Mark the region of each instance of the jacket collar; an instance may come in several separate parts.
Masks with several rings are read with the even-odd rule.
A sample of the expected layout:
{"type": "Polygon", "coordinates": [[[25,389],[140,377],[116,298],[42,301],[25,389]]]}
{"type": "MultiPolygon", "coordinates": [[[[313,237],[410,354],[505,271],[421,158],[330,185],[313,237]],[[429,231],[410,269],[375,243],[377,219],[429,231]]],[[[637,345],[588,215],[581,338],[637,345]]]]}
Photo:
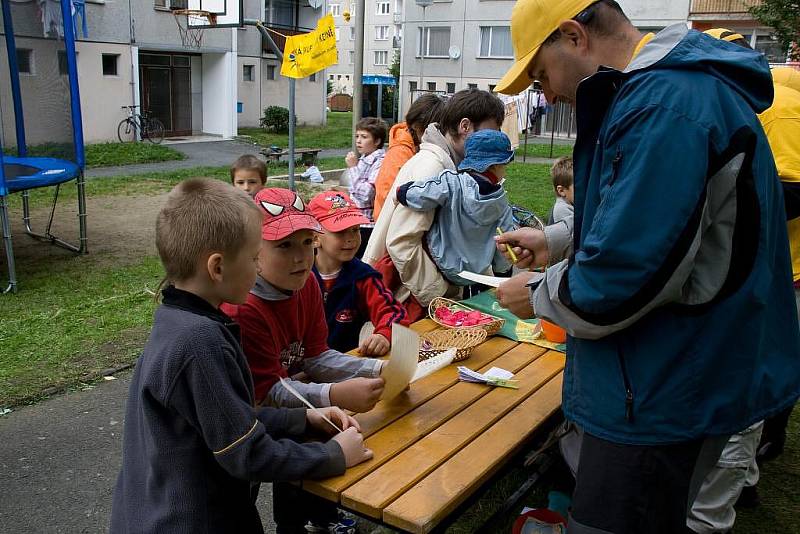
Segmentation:
{"type": "Polygon", "coordinates": [[[367,155],[363,157],[364,162],[369,165],[372,165],[376,160],[381,159],[385,156],[385,148],[380,148],[367,155]]]}
{"type": "MultiPolygon", "coordinates": [[[[343,263],[338,276],[331,291],[343,286],[351,286],[358,281],[378,274],[377,271],[363,261],[354,258],[353,260],[343,263]]],[[[319,282],[322,288],[322,279],[315,265],[313,271],[319,282]]]]}
{"type": "Polygon", "coordinates": [[[686,24],[680,23],[669,26],[658,33],[642,48],[641,53],[638,53],[624,70],[626,74],[637,70],[641,70],[652,66],[667,56],[684,38],[688,34],[689,30],[686,24]]]}
{"type": "Polygon", "coordinates": [[[444,164],[444,168],[456,168],[462,158],[457,154],[448,140],[440,131],[436,123],[431,123],[426,129],[421,140],[420,151],[426,150],[435,154],[444,164]],[[448,165],[449,162],[453,165],[448,165]]]}
{"type": "Polygon", "coordinates": [[[209,302],[195,294],[187,291],[176,288],[174,285],[170,285],[162,290],[162,304],[168,307],[175,308],[206,317],[222,324],[231,331],[238,336],[239,332],[238,327],[234,321],[219,309],[212,306],[209,302]]]}

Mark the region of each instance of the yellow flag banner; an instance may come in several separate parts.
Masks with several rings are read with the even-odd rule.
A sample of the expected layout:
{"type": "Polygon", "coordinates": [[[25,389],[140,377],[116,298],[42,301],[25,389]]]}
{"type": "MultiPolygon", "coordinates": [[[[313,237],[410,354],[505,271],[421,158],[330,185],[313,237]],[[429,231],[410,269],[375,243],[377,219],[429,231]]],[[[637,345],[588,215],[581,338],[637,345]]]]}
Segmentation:
{"type": "Polygon", "coordinates": [[[306,77],[338,62],[334,21],[333,16],[329,14],[318,21],[316,30],[309,33],[287,37],[284,50],[284,56],[280,75],[297,79],[306,77]]]}

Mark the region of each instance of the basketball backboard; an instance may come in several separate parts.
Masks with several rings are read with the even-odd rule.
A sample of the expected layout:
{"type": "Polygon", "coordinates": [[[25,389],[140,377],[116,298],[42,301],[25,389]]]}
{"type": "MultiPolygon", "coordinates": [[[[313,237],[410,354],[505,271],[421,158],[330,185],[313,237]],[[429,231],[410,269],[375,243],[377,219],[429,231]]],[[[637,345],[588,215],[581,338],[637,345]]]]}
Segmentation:
{"type": "Polygon", "coordinates": [[[243,25],[243,10],[242,8],[243,0],[188,0],[187,4],[187,8],[191,10],[201,10],[208,11],[216,15],[216,25],[212,26],[205,20],[201,18],[189,17],[189,25],[192,27],[202,27],[206,28],[215,27],[238,27],[243,25]]]}

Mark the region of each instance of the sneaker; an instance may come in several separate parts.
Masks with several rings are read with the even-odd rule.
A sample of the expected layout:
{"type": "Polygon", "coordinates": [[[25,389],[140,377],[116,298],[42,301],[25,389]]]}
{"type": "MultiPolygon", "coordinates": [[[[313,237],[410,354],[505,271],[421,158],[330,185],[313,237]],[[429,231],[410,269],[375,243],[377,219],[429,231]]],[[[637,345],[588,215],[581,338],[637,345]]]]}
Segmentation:
{"type": "Polygon", "coordinates": [[[760,498],[757,490],[757,486],[745,486],[735,504],[735,508],[749,509],[757,507],[760,503],[760,498]]]}

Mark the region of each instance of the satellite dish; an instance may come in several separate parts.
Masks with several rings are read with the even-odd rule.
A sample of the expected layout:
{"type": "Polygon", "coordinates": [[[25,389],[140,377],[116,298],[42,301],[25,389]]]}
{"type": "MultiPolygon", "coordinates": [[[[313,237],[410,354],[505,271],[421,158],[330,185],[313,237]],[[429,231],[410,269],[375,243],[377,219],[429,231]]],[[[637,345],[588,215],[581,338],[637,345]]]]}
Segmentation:
{"type": "Polygon", "coordinates": [[[310,7],[315,10],[319,9],[322,6],[323,0],[307,0],[310,7]]]}
{"type": "Polygon", "coordinates": [[[455,45],[454,45],[449,48],[448,53],[449,57],[454,60],[457,60],[461,55],[461,51],[459,47],[455,45]]]}

